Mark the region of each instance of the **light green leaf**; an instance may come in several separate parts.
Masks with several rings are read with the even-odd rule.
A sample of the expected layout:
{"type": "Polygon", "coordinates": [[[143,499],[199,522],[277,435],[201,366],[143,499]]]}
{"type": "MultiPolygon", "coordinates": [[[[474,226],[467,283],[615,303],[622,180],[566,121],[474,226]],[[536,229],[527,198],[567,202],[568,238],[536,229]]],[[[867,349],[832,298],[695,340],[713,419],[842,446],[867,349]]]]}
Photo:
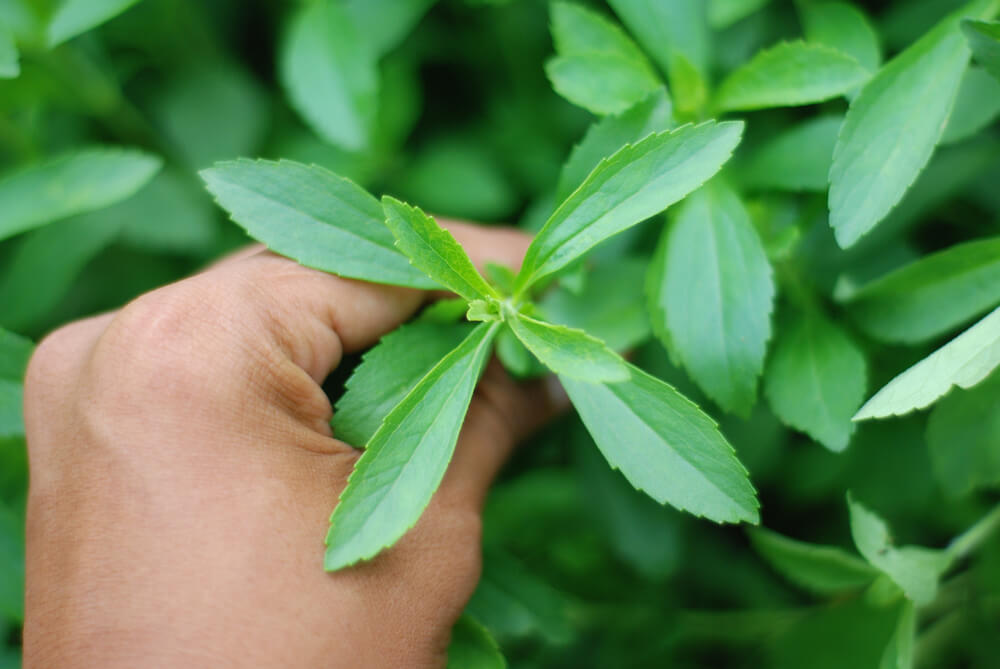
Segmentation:
{"type": "Polygon", "coordinates": [[[19,53],[12,34],[0,23],[0,79],[5,78],[16,78],[20,73],[19,53]]]}
{"type": "Polygon", "coordinates": [[[709,84],[705,76],[682,54],[675,54],[669,74],[673,95],[677,118],[685,120],[696,120],[702,118],[706,115],[705,109],[709,96],[709,84]]]}
{"type": "Polygon", "coordinates": [[[881,221],[900,200],[926,165],[942,134],[953,105],[963,73],[968,63],[970,52],[958,28],[960,16],[978,13],[990,4],[990,0],[976,0],[948,18],[880,69],[851,103],[834,154],[830,175],[831,188],[829,193],[830,223],[841,248],[849,247],[881,221]]]}
{"type": "Polygon", "coordinates": [[[969,67],[966,72],[959,89],[953,110],[948,120],[946,129],[941,141],[942,145],[958,142],[970,137],[986,127],[1000,115],[1000,78],[994,78],[981,67],[969,67]]]}
{"type": "Polygon", "coordinates": [[[717,30],[722,30],[756,12],[768,4],[771,0],[707,0],[708,19],[711,26],[717,30]]]}
{"type": "Polygon", "coordinates": [[[673,125],[671,103],[662,87],[645,99],[619,115],[608,115],[591,125],[581,142],[574,147],[561,171],[556,199],[564,200],[584,182],[586,178],[602,160],[609,157],[627,144],[635,143],[651,134],[670,129],[673,125]]]}
{"type": "Polygon", "coordinates": [[[804,432],[834,452],[846,449],[854,427],[850,419],[863,400],[866,385],[867,367],[863,354],[840,327],[817,314],[807,314],[799,317],[780,333],[765,372],[765,391],[774,412],[785,424],[804,432]]]}
{"type": "Polygon", "coordinates": [[[517,378],[528,378],[542,374],[547,373],[547,368],[543,367],[537,360],[517,338],[509,328],[503,328],[496,338],[496,354],[506,370],[517,378]]]}
{"type": "Polygon", "coordinates": [[[937,592],[938,580],[951,561],[947,555],[941,551],[912,546],[898,548],[894,546],[887,526],[883,520],[854,499],[848,494],[848,501],[852,536],[859,551],[866,560],[891,578],[904,592],[909,599],[918,605],[926,605],[932,601],[937,592]]]}
{"type": "Polygon", "coordinates": [[[668,503],[681,510],[719,522],[759,522],[758,502],[745,470],[713,421],[696,406],[667,384],[630,365],[630,381],[612,384],[588,383],[560,376],[562,383],[585,425],[611,466],[621,471],[633,486],[662,504],[668,503]]]}
{"type": "Polygon", "coordinates": [[[326,569],[332,571],[372,557],[395,542],[416,523],[441,481],[449,463],[474,389],[486,362],[499,327],[498,323],[482,324],[476,327],[463,342],[428,372],[385,418],[382,424],[369,441],[350,478],[331,517],[325,561],[326,569]]]}
{"type": "Polygon", "coordinates": [[[807,41],[823,44],[840,51],[852,57],[865,68],[873,72],[878,69],[882,57],[879,37],[869,18],[856,6],[847,2],[805,1],[799,3],[799,11],[807,41]]]}
{"type": "Polygon", "coordinates": [[[928,406],[944,395],[954,386],[968,389],[979,383],[1000,364],[1000,307],[973,326],[926,358],[896,377],[869,400],[857,413],[853,420],[902,415],[928,406]]]}
{"type": "Polygon", "coordinates": [[[935,406],[928,419],[926,436],[932,465],[937,479],[944,490],[953,496],[965,495],[975,489],[1000,484],[1000,413],[996,410],[1000,397],[1000,375],[994,374],[989,379],[969,390],[952,392],[935,406]]]}
{"type": "Polygon", "coordinates": [[[158,253],[185,254],[196,254],[209,252],[215,249],[220,232],[216,209],[211,198],[200,184],[181,171],[165,170],[134,196],[129,198],[102,215],[113,215],[122,219],[125,224],[117,241],[132,248],[158,253]]]}
{"type": "Polygon", "coordinates": [[[747,415],[756,399],[757,381],[763,369],[767,342],[771,334],[770,320],[775,293],[772,271],[763,247],[746,210],[734,191],[716,180],[689,196],[681,206],[674,221],[663,234],[659,248],[649,271],[648,288],[654,330],[690,373],[694,381],[725,410],[747,415]]]}
{"type": "Polygon", "coordinates": [[[865,82],[871,74],[852,57],[828,46],[797,41],[784,43],[760,52],[750,61],[730,74],[720,84],[713,102],[715,108],[722,111],[745,110],[797,106],[821,102],[844,94],[865,82]]]}
{"type": "Polygon", "coordinates": [[[981,64],[996,78],[1000,80],[1000,22],[992,21],[964,20],[962,24],[962,29],[968,40],[977,61],[981,64]]]}
{"type": "Polygon", "coordinates": [[[803,588],[819,594],[835,594],[864,587],[872,582],[880,574],[877,570],[859,558],[837,547],[807,543],[789,538],[763,528],[749,529],[749,536],[755,550],[775,569],[790,581],[803,588]]]}
{"type": "Polygon", "coordinates": [[[346,11],[358,31],[364,38],[366,45],[374,51],[375,55],[380,56],[392,50],[408,35],[436,0],[345,0],[344,5],[346,11]]]}
{"type": "Polygon", "coordinates": [[[129,197],[154,176],[163,163],[159,158],[136,150],[93,148],[71,153],[0,177],[0,240],[60,219],[102,208],[129,197]]]}
{"type": "Polygon", "coordinates": [[[23,388],[21,380],[0,379],[0,438],[20,436],[24,435],[23,412],[23,388]]]}
{"type": "Polygon", "coordinates": [[[418,270],[395,248],[393,235],[384,224],[384,212],[379,202],[356,184],[323,168],[289,161],[241,160],[220,163],[200,172],[209,190],[231,217],[253,237],[277,253],[291,258],[306,266],[351,278],[418,288],[432,288],[438,285],[418,270]]]}
{"type": "Polygon", "coordinates": [[[61,0],[50,19],[47,29],[47,43],[50,48],[91,29],[118,15],[138,2],[138,0],[61,0]]]}
{"type": "Polygon", "coordinates": [[[914,665],[914,655],[916,642],[917,624],[916,607],[912,601],[907,600],[901,605],[896,628],[890,641],[885,650],[878,669],[912,669],[914,665]]]}
{"type": "MultiPolygon", "coordinates": [[[[337,402],[332,422],[335,437],[358,448],[365,446],[390,412],[442,358],[462,342],[473,327],[465,323],[443,323],[419,321],[401,327],[383,337],[377,345],[364,354],[362,361],[355,369],[345,385],[345,392],[337,402]]],[[[463,300],[462,313],[466,309],[463,300]]]]}
{"type": "Polygon", "coordinates": [[[318,0],[306,4],[294,15],[279,52],[279,74],[292,106],[319,135],[334,145],[353,151],[365,149],[369,145],[376,114],[378,86],[375,56],[342,4],[334,0],[318,0]]]}
{"type": "Polygon", "coordinates": [[[851,314],[863,330],[871,336],[887,342],[915,343],[944,334],[1000,303],[1000,236],[955,245],[945,250],[926,256],[864,286],[849,296],[846,302],[851,314]]]}
{"type": "Polygon", "coordinates": [[[451,632],[451,640],[447,654],[448,658],[446,669],[506,669],[507,664],[495,641],[490,635],[486,628],[469,615],[464,615],[459,618],[451,632]]]}
{"type": "Polygon", "coordinates": [[[715,174],[729,158],[740,139],[743,127],[741,122],[707,123],[689,125],[650,136],[633,145],[627,145],[609,158],[602,161],[579,187],[561,204],[529,246],[518,279],[517,290],[522,291],[540,279],[568,265],[598,243],[658,213],[696,189],[715,174]]]}
{"type": "Polygon", "coordinates": [[[703,75],[707,73],[709,68],[711,36],[708,27],[704,0],[609,0],[610,5],[628,29],[651,56],[663,72],[670,72],[673,67],[673,58],[679,53],[703,75]]]}
{"type": "Polygon", "coordinates": [[[818,116],[791,127],[777,134],[753,152],[747,162],[743,164],[739,172],[745,185],[752,188],[798,191],[825,191],[828,186],[828,175],[836,142],[843,120],[841,116],[818,116]]]}
{"type": "Polygon", "coordinates": [[[499,297],[498,293],[483,279],[461,246],[450,233],[442,228],[421,210],[388,196],[383,196],[382,205],[386,218],[385,223],[396,239],[396,247],[406,255],[414,266],[439,283],[469,301],[499,297]]]}
{"type": "Polygon", "coordinates": [[[579,380],[591,382],[617,382],[629,379],[629,372],[625,362],[601,341],[580,330],[543,322],[521,314],[509,313],[505,321],[523,345],[553,372],[579,380]]]}
{"type": "Polygon", "coordinates": [[[0,379],[15,381],[22,381],[29,358],[33,351],[34,345],[30,340],[14,333],[0,328],[0,379]]]}

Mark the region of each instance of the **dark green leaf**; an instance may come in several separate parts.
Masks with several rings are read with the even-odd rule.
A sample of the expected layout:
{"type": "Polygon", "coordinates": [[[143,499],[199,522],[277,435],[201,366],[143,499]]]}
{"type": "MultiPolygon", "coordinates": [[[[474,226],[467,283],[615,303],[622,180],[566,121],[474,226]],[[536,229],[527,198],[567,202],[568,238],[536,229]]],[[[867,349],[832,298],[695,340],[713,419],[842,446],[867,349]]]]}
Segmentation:
{"type": "Polygon", "coordinates": [[[977,61],[981,64],[996,78],[1000,80],[1000,22],[991,21],[964,20],[962,24],[962,29],[967,37],[977,61]]]}
{"type": "Polygon", "coordinates": [[[580,330],[547,323],[519,314],[511,314],[506,317],[506,322],[518,339],[547,367],[555,373],[579,380],[596,383],[625,381],[629,378],[629,372],[625,362],[601,341],[580,330]]]}
{"type": "Polygon", "coordinates": [[[469,615],[462,615],[452,629],[451,640],[448,650],[448,656],[447,669],[506,669],[507,664],[496,643],[489,633],[482,625],[469,615]]]}
{"type": "Polygon", "coordinates": [[[33,343],[29,340],[16,334],[0,328],[0,379],[15,381],[22,381],[29,359],[34,347],[33,343]]]}
{"type": "Polygon", "coordinates": [[[959,89],[954,107],[941,140],[942,145],[961,141],[975,134],[992,123],[1000,114],[1000,79],[991,77],[983,68],[970,67],[966,72],[959,89]]]}
{"type": "Polygon", "coordinates": [[[754,152],[740,170],[742,181],[750,188],[772,189],[794,191],[825,191],[828,186],[828,177],[834,149],[843,121],[841,116],[818,116],[791,127],[777,134],[754,152]]]}
{"type": "Polygon", "coordinates": [[[0,580],[0,617],[16,621],[23,621],[24,611],[24,520],[0,502],[0,572],[3,576],[0,580]]]}
{"type": "Polygon", "coordinates": [[[837,547],[814,544],[794,540],[763,528],[756,528],[749,531],[749,536],[756,551],[773,567],[790,581],[801,587],[819,594],[833,594],[861,588],[871,583],[880,574],[877,570],[859,558],[837,547]]]}

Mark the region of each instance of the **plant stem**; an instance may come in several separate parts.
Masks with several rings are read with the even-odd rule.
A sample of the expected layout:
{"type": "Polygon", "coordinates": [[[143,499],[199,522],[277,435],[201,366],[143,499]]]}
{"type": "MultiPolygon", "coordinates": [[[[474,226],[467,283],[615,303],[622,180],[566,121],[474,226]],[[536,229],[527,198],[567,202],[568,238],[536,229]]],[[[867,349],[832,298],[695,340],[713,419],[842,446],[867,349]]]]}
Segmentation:
{"type": "Polygon", "coordinates": [[[945,550],[945,552],[953,564],[973,551],[995,531],[1000,528],[1000,504],[993,509],[951,542],[945,550]]]}

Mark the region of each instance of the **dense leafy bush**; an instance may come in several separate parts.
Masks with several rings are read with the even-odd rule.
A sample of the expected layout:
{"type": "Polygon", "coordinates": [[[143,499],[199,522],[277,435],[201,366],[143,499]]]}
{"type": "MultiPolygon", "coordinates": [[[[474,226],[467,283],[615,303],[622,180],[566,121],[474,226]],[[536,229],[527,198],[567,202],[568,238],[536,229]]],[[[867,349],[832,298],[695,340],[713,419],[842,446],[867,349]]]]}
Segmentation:
{"type": "Polygon", "coordinates": [[[609,0],[605,3],[524,0],[326,0],[296,3],[171,0],[1,0],[0,5],[0,576],[0,609],[9,665],[18,665],[26,462],[20,413],[21,377],[34,340],[67,320],[116,306],[253,238],[309,266],[368,281],[452,289],[460,298],[439,303],[329,379],[337,435],[366,450],[333,518],[326,567],[341,568],[376,554],[412,526],[443,473],[475,378],[491,350],[519,377],[557,371],[578,413],[555,423],[516,456],[486,507],[484,579],[454,634],[453,666],[502,667],[495,640],[513,667],[994,667],[1000,624],[1000,411],[1000,236],[1000,23],[1000,0],[907,0],[863,4],[821,0],[609,0]],[[480,276],[456,243],[422,212],[486,221],[513,221],[538,234],[520,274],[496,265],[480,276]],[[397,470],[396,499],[365,472],[397,470]]]}

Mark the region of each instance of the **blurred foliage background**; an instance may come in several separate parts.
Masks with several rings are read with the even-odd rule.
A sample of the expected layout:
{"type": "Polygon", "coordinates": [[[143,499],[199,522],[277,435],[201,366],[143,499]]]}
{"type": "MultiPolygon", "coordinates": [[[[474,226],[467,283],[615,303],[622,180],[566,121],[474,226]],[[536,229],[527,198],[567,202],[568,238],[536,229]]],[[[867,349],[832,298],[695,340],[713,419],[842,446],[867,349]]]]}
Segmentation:
{"type": "MultiPolygon", "coordinates": [[[[314,162],[355,180],[375,193],[392,193],[439,215],[537,228],[553,208],[562,164],[596,117],[554,93],[543,64],[553,55],[548,3],[538,0],[359,0],[344,3],[345,31],[339,36],[349,97],[296,77],[323,64],[297,63],[292,33],[309,30],[310,3],[273,0],[145,0],[141,2],[0,0],[0,230],[6,212],[71,196],[9,187],[21,170],[101,147],[128,147],[163,160],[106,207],[85,206],[0,242],[0,327],[34,341],[67,321],[119,306],[146,291],[184,276],[247,241],[212,202],[196,172],[218,160],[244,156],[314,162]],[[316,95],[344,106],[332,122],[311,112],[316,95]],[[367,54],[359,64],[350,48],[367,54]]],[[[850,589],[832,594],[796,586],[756,552],[742,527],[720,527],[658,506],[606,467],[575,417],[552,426],[516,455],[486,511],[486,575],[470,609],[498,639],[511,667],[880,667],[899,618],[898,609],[850,589]]],[[[880,343],[835,300],[837,287],[855,286],[955,243],[997,234],[1000,217],[1000,142],[995,121],[1000,108],[1000,84],[977,71],[962,88],[947,140],[885,227],[893,231],[845,252],[836,247],[826,219],[826,175],[838,123],[847,106],[843,98],[801,108],[748,112],[745,140],[728,169],[775,264],[792,257],[796,279],[778,275],[785,292],[805,291],[847,329],[868,360],[868,395],[947,339],[955,327],[910,345],[880,343]]],[[[844,493],[848,491],[889,520],[900,542],[942,547],[999,501],[1000,455],[969,486],[950,478],[947,451],[972,441],[998,452],[997,387],[968,391],[984,409],[957,418],[953,407],[936,445],[926,412],[858,426],[846,451],[837,454],[781,423],[761,396],[746,417],[723,412],[692,382],[642,324],[633,360],[681,389],[719,420],[761,494],[764,526],[792,538],[853,550],[844,493]]],[[[918,667],[1000,667],[1000,542],[981,546],[969,567],[945,579],[937,599],[918,615],[918,667]]],[[[679,116],[700,117],[698,85],[710,85],[769,45],[802,36],[801,4],[783,0],[712,0],[674,3],[694,11],[697,29],[674,38],[691,40],[701,83],[669,74],[679,116]]],[[[0,409],[0,532],[0,635],[7,640],[1,666],[19,666],[26,455],[11,409],[0,409]]],[[[874,65],[904,48],[960,3],[949,0],[856,3],[880,36],[874,65]]],[[[602,253],[645,266],[664,221],[658,217],[602,253]]],[[[18,402],[20,369],[30,344],[3,334],[22,362],[1,367],[0,401],[18,402]]],[[[616,273],[623,309],[643,304],[641,271],[616,273]]],[[[582,3],[617,22],[611,6],[582,3]]]]}

